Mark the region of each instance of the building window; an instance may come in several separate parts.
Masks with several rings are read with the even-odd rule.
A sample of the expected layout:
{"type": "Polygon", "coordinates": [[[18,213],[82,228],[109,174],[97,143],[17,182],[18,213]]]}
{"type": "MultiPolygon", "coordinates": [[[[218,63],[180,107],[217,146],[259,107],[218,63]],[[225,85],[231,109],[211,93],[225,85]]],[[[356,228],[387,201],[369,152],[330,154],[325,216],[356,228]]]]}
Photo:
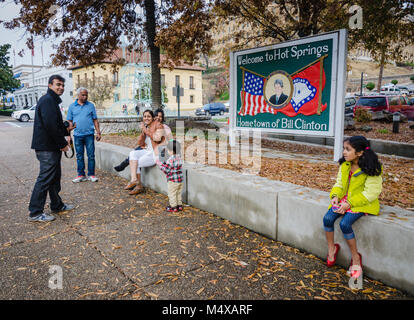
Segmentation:
{"type": "Polygon", "coordinates": [[[189,84],[189,88],[191,89],[195,89],[194,84],[194,77],[192,76],[190,76],[189,80],[190,80],[189,84]]]}
{"type": "Polygon", "coordinates": [[[118,72],[114,72],[113,75],[113,80],[114,84],[118,84],[118,72]]]}
{"type": "Polygon", "coordinates": [[[165,74],[161,74],[161,87],[166,86],[165,81],[165,74]]]}
{"type": "Polygon", "coordinates": [[[190,103],[194,103],[194,95],[190,95],[190,103]]]}
{"type": "Polygon", "coordinates": [[[72,78],[72,73],[69,73],[69,78],[72,78]]]}
{"type": "Polygon", "coordinates": [[[77,84],[79,88],[80,85],[80,76],[78,73],[77,78],[77,84]]]}
{"type": "Polygon", "coordinates": [[[175,85],[176,87],[180,85],[180,77],[181,76],[177,75],[175,77],[175,85]]]}
{"type": "Polygon", "coordinates": [[[73,96],[73,91],[70,91],[70,96],[73,96]]]}
{"type": "Polygon", "coordinates": [[[114,95],[114,102],[118,102],[119,100],[119,94],[117,93],[115,94],[114,95]]]}
{"type": "Polygon", "coordinates": [[[95,73],[93,70],[92,75],[92,80],[94,84],[95,82],[95,73]]]}

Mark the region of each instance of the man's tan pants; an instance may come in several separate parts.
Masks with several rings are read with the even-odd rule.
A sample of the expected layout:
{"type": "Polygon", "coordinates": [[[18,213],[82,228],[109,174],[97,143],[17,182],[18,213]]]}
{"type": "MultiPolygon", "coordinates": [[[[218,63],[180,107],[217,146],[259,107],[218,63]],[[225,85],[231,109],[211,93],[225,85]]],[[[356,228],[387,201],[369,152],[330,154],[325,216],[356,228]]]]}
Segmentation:
{"type": "Polygon", "coordinates": [[[182,194],[183,183],[178,183],[170,181],[168,181],[168,194],[170,206],[173,208],[179,205],[182,205],[182,197],[181,192],[182,194]]]}

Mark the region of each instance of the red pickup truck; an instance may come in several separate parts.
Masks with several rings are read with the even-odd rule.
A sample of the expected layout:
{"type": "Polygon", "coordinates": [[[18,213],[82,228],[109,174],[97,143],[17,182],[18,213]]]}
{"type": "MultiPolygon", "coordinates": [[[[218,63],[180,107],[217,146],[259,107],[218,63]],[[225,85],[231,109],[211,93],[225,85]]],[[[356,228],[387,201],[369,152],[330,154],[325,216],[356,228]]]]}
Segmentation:
{"type": "Polygon", "coordinates": [[[400,95],[391,95],[393,96],[385,95],[379,95],[377,96],[363,96],[359,98],[354,108],[354,113],[357,108],[364,108],[369,110],[373,112],[382,111],[387,111],[392,113],[399,112],[405,115],[410,120],[414,120],[414,105],[410,99],[404,96],[400,95]]]}

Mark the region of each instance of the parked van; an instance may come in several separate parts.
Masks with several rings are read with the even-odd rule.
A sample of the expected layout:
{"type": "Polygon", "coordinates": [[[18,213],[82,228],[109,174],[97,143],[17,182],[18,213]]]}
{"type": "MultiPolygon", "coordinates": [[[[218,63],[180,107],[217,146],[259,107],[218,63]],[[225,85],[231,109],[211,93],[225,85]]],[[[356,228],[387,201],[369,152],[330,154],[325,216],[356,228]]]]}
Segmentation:
{"type": "Polygon", "coordinates": [[[380,91],[382,95],[383,94],[387,95],[392,94],[390,95],[397,94],[401,94],[400,90],[401,89],[396,86],[392,85],[384,85],[386,86],[382,86],[380,91]]]}

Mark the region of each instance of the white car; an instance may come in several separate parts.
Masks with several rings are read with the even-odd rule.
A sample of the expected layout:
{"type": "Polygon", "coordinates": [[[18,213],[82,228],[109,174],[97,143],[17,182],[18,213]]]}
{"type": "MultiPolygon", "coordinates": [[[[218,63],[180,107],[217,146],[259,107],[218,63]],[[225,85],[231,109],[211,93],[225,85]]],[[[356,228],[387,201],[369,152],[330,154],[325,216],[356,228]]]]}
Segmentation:
{"type": "Polygon", "coordinates": [[[30,120],[33,120],[35,116],[35,106],[30,107],[32,108],[20,110],[18,111],[14,111],[11,116],[13,118],[19,121],[26,122],[30,120]]]}

